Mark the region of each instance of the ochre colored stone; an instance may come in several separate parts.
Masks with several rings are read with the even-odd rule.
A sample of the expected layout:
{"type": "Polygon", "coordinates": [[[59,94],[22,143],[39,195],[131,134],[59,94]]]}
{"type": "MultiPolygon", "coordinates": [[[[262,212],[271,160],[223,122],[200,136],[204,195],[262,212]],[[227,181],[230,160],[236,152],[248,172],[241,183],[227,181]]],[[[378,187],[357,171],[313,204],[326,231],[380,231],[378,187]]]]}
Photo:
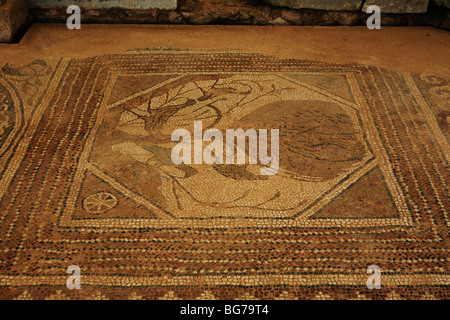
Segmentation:
{"type": "Polygon", "coordinates": [[[25,23],[27,16],[27,0],[0,0],[0,42],[11,42],[15,34],[21,26],[25,23]]]}

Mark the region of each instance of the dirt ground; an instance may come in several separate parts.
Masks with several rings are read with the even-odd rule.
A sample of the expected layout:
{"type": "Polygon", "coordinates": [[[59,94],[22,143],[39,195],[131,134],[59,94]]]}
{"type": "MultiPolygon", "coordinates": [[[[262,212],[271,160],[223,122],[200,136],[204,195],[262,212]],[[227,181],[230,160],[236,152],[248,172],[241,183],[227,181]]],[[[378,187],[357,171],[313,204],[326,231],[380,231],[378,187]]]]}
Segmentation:
{"type": "Polygon", "coordinates": [[[0,44],[0,64],[10,63],[25,64],[36,58],[59,57],[85,57],[97,55],[122,52],[129,49],[163,47],[182,49],[211,49],[220,50],[239,49],[284,58],[304,59],[334,63],[357,63],[377,66],[392,70],[434,74],[450,78],[450,32],[428,27],[384,27],[380,30],[369,30],[365,27],[308,27],[286,26],[220,26],[154,25],[95,25],[83,24],[81,30],[68,30],[64,24],[34,24],[19,44],[0,44]]]}

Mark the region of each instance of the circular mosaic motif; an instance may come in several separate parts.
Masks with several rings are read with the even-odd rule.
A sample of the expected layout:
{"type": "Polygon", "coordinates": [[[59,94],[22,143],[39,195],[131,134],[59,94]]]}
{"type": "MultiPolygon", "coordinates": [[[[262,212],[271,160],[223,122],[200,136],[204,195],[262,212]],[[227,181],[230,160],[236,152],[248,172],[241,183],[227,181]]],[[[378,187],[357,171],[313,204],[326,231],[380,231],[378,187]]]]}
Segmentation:
{"type": "Polygon", "coordinates": [[[97,214],[105,212],[111,209],[116,206],[118,202],[117,198],[113,194],[106,192],[99,192],[85,198],[83,202],[83,206],[86,211],[90,213],[93,213],[97,214]]]}

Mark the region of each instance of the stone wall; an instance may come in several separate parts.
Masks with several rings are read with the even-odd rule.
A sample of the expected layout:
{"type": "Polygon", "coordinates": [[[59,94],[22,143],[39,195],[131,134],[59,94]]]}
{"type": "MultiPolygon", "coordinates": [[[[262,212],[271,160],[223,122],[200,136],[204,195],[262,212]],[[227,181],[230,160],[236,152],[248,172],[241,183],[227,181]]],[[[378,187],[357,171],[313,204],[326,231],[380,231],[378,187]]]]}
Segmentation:
{"type": "MultiPolygon", "coordinates": [[[[444,29],[450,30],[450,0],[177,0],[28,0],[28,22],[54,22],[65,23],[67,18],[66,7],[70,4],[79,4],[82,8],[82,23],[134,23],[157,24],[217,24],[260,25],[337,26],[364,26],[368,17],[365,10],[369,4],[375,3],[382,7],[382,26],[432,26],[444,29]],[[294,9],[287,6],[300,8],[294,9]]],[[[0,42],[11,42],[24,24],[27,16],[26,0],[0,0],[0,42]]]]}
{"type": "MultiPolygon", "coordinates": [[[[354,10],[318,10],[309,8],[295,9],[284,6],[274,6],[263,0],[178,0],[178,4],[175,10],[108,8],[110,9],[96,8],[89,8],[82,11],[82,19],[84,23],[137,23],[160,24],[223,24],[258,25],[292,25],[309,26],[313,25],[330,26],[343,25],[347,26],[366,25],[367,15],[363,10],[363,1],[355,0],[361,6],[354,10]]],[[[429,25],[442,28],[449,29],[450,17],[449,10],[441,7],[437,7],[436,3],[432,2],[427,13],[394,13],[382,12],[382,26],[424,26],[429,25]]],[[[31,14],[34,21],[45,22],[65,22],[66,16],[64,8],[41,8],[37,7],[31,9],[31,14]]],[[[307,0],[319,3],[336,3],[341,0],[307,0]]],[[[448,3],[450,0],[430,0],[448,3]]],[[[397,3],[403,3],[403,0],[393,0],[397,3]]],[[[410,3],[417,0],[404,0],[410,3]]]]}
{"type": "Polygon", "coordinates": [[[137,9],[175,9],[177,6],[177,0],[28,0],[30,8],[40,7],[41,8],[46,8],[67,7],[71,5],[77,5],[84,8],[109,8],[116,7],[120,8],[137,9]]]}
{"type": "Polygon", "coordinates": [[[294,9],[306,9],[329,10],[334,10],[332,11],[340,10],[344,10],[348,11],[355,10],[360,10],[362,5],[363,0],[266,0],[266,2],[276,6],[283,6],[288,7],[294,9]]]}
{"type": "Polygon", "coordinates": [[[382,12],[389,13],[423,13],[427,12],[429,0],[264,0],[273,5],[280,6],[284,6],[295,9],[305,9],[303,8],[323,10],[348,11],[356,11],[362,9],[365,13],[370,5],[376,5],[381,8],[382,12]]]}

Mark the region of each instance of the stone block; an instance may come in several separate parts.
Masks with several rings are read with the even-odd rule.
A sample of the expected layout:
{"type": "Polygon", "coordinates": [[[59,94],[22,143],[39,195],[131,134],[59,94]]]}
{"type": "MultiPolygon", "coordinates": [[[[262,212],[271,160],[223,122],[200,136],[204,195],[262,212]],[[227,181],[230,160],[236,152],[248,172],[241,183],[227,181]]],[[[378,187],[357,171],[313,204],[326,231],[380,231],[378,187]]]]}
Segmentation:
{"type": "Polygon", "coordinates": [[[449,8],[450,8],[450,0],[431,0],[432,3],[438,6],[449,8]]]}
{"type": "Polygon", "coordinates": [[[362,9],[365,13],[370,5],[376,5],[380,7],[382,13],[423,13],[427,12],[429,0],[366,0],[362,9]]]}
{"type": "Polygon", "coordinates": [[[177,5],[177,0],[138,0],[140,1],[132,0],[29,0],[30,7],[51,8],[60,7],[67,7],[71,5],[77,5],[83,8],[111,8],[115,7],[119,8],[136,9],[176,9],[177,5]]]}
{"type": "Polygon", "coordinates": [[[295,9],[300,9],[304,8],[308,9],[329,10],[334,10],[339,11],[343,10],[347,11],[358,10],[361,8],[363,0],[266,0],[266,2],[276,6],[283,6],[295,9]]]}
{"type": "Polygon", "coordinates": [[[25,24],[27,17],[27,0],[0,0],[0,42],[10,42],[13,40],[14,36],[21,26],[25,24]]]}

